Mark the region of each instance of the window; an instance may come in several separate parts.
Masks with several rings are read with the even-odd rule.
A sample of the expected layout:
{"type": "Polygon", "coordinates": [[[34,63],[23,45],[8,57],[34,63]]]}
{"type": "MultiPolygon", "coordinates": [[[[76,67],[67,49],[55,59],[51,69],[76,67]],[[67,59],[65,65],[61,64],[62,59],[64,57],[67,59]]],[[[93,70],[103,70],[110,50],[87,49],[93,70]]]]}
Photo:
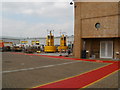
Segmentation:
{"type": "Polygon", "coordinates": [[[96,23],[95,26],[95,28],[99,29],[100,27],[100,23],[96,23]]]}

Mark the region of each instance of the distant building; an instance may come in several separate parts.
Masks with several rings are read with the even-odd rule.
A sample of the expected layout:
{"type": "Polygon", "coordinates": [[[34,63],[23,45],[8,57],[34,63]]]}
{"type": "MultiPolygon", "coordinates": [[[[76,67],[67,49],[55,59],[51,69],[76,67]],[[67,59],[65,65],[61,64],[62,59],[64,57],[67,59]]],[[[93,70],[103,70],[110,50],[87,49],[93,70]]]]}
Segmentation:
{"type": "MultiPolygon", "coordinates": [[[[32,38],[24,38],[10,37],[3,37],[0,39],[4,41],[2,42],[7,42],[5,43],[12,42],[13,44],[17,44],[30,45],[36,45],[36,41],[39,42],[39,45],[46,45],[46,37],[42,37],[32,38]]],[[[67,36],[67,46],[69,44],[73,44],[74,40],[74,36],[67,36]]],[[[54,45],[60,45],[60,37],[54,37],[54,45]]]]}
{"type": "Polygon", "coordinates": [[[120,3],[116,2],[76,2],[76,0],[74,0],[75,2],[74,6],[75,16],[75,21],[74,38],[74,56],[78,58],[84,57],[89,58],[91,57],[96,58],[103,58],[120,59],[120,19],[120,3]]]}
{"type": "MultiPolygon", "coordinates": [[[[66,41],[67,45],[75,43],[74,42],[74,36],[72,34],[71,36],[67,36],[67,37],[66,41]]],[[[60,35],[59,37],[55,37],[54,40],[54,45],[60,45],[60,35]]]]}
{"type": "Polygon", "coordinates": [[[2,40],[4,42],[4,46],[11,46],[15,44],[20,44],[20,39],[18,38],[4,37],[1,37],[0,40],[2,40]]]}
{"type": "Polygon", "coordinates": [[[20,44],[25,44],[32,45],[36,45],[36,41],[40,42],[39,43],[39,45],[45,45],[45,42],[46,38],[42,37],[37,37],[39,38],[28,38],[20,39],[20,44]]]}

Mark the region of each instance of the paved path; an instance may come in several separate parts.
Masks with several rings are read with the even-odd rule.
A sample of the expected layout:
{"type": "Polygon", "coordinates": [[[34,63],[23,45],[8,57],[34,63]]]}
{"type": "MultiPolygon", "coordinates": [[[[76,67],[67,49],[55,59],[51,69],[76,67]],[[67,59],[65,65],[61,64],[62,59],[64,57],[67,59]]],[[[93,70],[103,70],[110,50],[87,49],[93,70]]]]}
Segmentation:
{"type": "Polygon", "coordinates": [[[93,60],[69,58],[56,56],[37,55],[33,54],[15,53],[4,53],[3,58],[3,71],[3,87],[6,88],[18,88],[22,87],[23,88],[29,88],[33,87],[37,88],[79,88],[87,86],[93,84],[94,82],[99,81],[105,77],[111,74],[119,69],[118,64],[120,63],[116,61],[109,61],[93,60]]]}
{"type": "MultiPolygon", "coordinates": [[[[101,79],[107,76],[120,69],[120,67],[118,67],[118,63],[117,62],[112,64],[111,64],[95,70],[82,74],[81,74],[77,76],[71,77],[67,79],[62,80],[52,83],[44,85],[42,85],[35,88],[82,88],[88,85],[101,79]],[[72,83],[70,82],[74,82],[74,84],[72,83]]],[[[33,88],[32,90],[34,90],[33,88]]]]}

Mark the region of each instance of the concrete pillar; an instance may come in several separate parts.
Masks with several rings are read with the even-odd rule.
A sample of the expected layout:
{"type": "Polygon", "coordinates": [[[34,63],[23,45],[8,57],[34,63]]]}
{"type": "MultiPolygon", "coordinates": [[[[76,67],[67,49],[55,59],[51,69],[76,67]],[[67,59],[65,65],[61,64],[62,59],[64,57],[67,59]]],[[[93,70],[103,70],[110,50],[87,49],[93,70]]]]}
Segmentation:
{"type": "Polygon", "coordinates": [[[114,40],[114,58],[116,59],[120,59],[120,38],[118,38],[114,40]],[[119,54],[118,55],[118,53],[119,53],[119,54]]]}
{"type": "Polygon", "coordinates": [[[82,43],[82,38],[81,35],[82,37],[81,32],[82,31],[81,28],[82,24],[81,26],[82,22],[81,24],[82,21],[80,15],[81,17],[80,12],[80,1],[79,3],[75,3],[75,11],[74,9],[75,13],[75,22],[74,26],[75,24],[74,29],[74,55],[76,58],[80,58],[81,57],[82,43]]]}

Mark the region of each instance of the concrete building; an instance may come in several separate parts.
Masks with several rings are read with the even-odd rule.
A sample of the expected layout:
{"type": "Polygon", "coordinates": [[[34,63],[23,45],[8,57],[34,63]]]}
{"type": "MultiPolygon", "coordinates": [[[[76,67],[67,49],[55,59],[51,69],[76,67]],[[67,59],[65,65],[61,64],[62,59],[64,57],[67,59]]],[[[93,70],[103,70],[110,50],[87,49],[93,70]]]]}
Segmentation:
{"type": "Polygon", "coordinates": [[[74,5],[75,21],[74,38],[74,56],[78,58],[80,58],[84,55],[86,56],[86,58],[94,57],[95,58],[105,58],[120,59],[120,3],[116,2],[76,2],[76,0],[75,0],[74,5]],[[83,53],[85,51],[87,52],[84,54],[83,53]]]}

